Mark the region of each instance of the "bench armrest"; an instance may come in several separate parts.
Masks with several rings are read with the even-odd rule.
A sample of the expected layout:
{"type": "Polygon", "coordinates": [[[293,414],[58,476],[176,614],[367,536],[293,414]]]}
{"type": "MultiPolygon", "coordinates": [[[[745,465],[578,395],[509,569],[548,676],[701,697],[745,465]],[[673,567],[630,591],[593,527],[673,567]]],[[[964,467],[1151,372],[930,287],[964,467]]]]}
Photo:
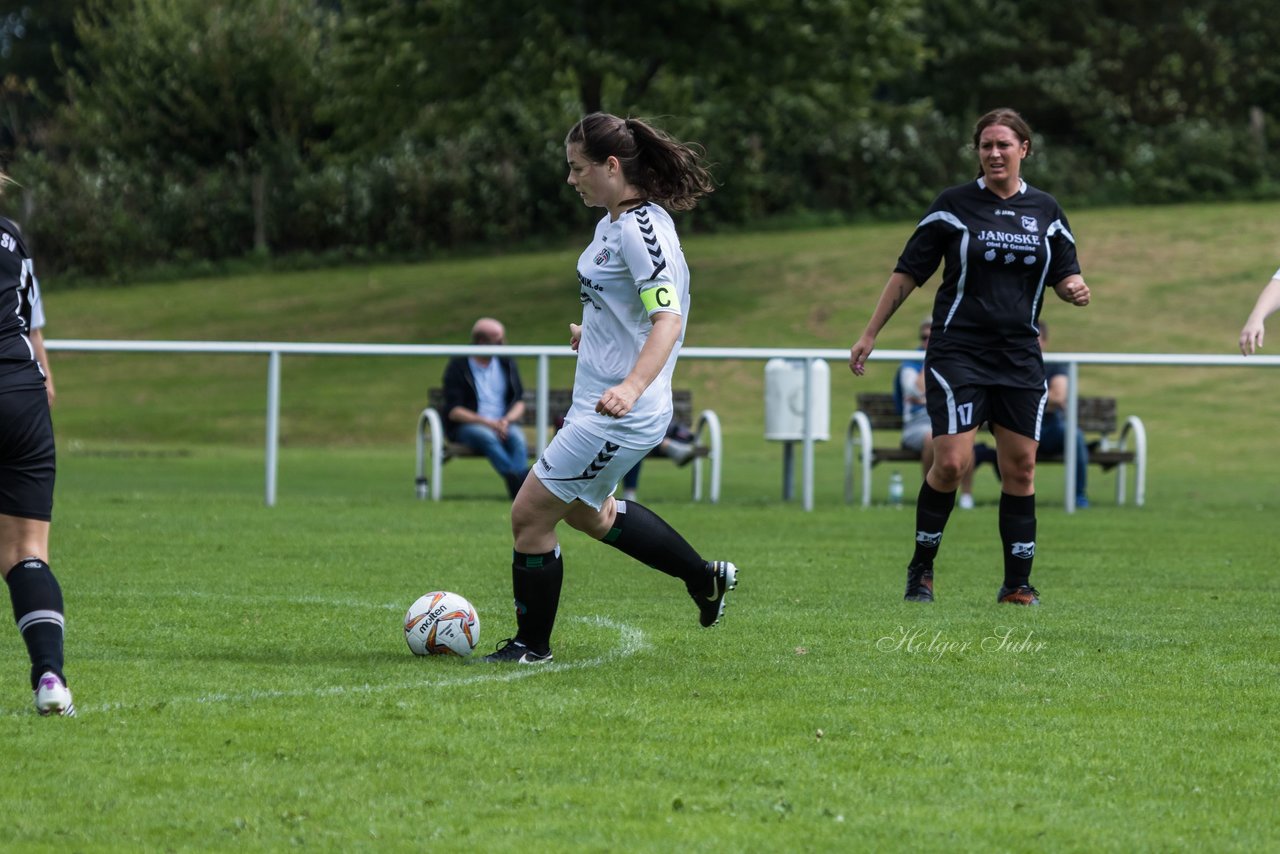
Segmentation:
{"type": "Polygon", "coordinates": [[[442,418],[434,407],[427,407],[421,413],[417,424],[416,442],[415,492],[418,498],[424,500],[429,496],[434,501],[439,501],[441,496],[441,479],[444,450],[444,434],[442,418]],[[430,477],[426,473],[426,446],[429,437],[430,446],[430,477]]]}
{"type": "MultiPolygon", "coordinates": [[[[721,489],[722,451],[722,434],[720,420],[714,410],[706,409],[699,414],[695,428],[694,448],[706,447],[708,451],[706,458],[710,468],[708,501],[714,505],[719,502],[721,489]]],[[[692,465],[693,471],[692,499],[699,502],[703,497],[703,475],[702,468],[704,461],[701,456],[695,455],[692,465]]]]}
{"type": "Polygon", "coordinates": [[[871,478],[873,433],[870,419],[867,414],[859,410],[852,414],[846,433],[845,452],[845,504],[852,504],[854,500],[853,487],[853,472],[855,463],[854,452],[854,445],[859,446],[859,460],[861,467],[861,504],[864,508],[871,505],[871,478]]]}
{"type": "MultiPolygon", "coordinates": [[[[1128,416],[1120,432],[1118,443],[1120,451],[1127,450],[1128,437],[1132,436],[1134,443],[1135,476],[1134,499],[1136,506],[1143,506],[1145,502],[1145,485],[1147,461],[1147,443],[1145,427],[1139,416],[1128,416]]],[[[1123,504],[1125,500],[1125,464],[1121,463],[1117,469],[1117,504],[1123,504]]]]}

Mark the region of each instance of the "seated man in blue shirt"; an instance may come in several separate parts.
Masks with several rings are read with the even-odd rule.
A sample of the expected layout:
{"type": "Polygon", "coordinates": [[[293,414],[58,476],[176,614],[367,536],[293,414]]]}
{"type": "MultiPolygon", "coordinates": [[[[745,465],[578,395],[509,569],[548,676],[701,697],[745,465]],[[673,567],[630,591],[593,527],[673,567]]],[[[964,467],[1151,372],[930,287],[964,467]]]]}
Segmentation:
{"type": "MultiPolygon", "coordinates": [[[[451,359],[445,369],[443,380],[446,437],[485,455],[506,484],[509,495],[514,499],[528,471],[527,443],[519,425],[524,413],[523,388],[516,364],[513,358],[484,356],[468,357],[459,356],[451,359]]],[[[505,344],[505,328],[495,319],[486,317],[477,320],[472,329],[471,342],[477,345],[505,344]]]]}

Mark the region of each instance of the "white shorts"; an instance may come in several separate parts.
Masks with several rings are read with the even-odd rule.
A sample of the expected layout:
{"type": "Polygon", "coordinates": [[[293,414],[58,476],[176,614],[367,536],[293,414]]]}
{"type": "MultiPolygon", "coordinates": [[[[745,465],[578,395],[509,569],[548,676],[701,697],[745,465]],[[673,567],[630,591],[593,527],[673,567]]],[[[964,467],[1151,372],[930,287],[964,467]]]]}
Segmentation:
{"type": "Polygon", "coordinates": [[[531,470],[548,490],[566,503],[578,500],[598,510],[630,469],[648,454],[651,448],[639,449],[626,448],[592,434],[570,422],[557,432],[531,470]]]}

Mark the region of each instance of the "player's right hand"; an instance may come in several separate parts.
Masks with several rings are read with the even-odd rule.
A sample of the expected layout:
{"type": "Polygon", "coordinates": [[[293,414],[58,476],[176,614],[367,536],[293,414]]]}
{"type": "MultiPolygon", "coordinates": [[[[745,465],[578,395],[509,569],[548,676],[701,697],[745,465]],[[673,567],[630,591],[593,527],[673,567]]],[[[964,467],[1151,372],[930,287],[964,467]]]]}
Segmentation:
{"type": "Polygon", "coordinates": [[[1241,353],[1246,356],[1253,354],[1264,345],[1264,325],[1260,322],[1249,321],[1241,331],[1239,342],[1241,353]]]}
{"type": "Polygon", "coordinates": [[[571,335],[570,344],[571,348],[576,352],[580,344],[582,327],[579,324],[571,323],[569,325],[571,335]]]}
{"type": "Polygon", "coordinates": [[[865,361],[873,350],[875,341],[874,337],[864,335],[851,347],[849,364],[852,372],[857,376],[863,376],[865,372],[865,361]]]}

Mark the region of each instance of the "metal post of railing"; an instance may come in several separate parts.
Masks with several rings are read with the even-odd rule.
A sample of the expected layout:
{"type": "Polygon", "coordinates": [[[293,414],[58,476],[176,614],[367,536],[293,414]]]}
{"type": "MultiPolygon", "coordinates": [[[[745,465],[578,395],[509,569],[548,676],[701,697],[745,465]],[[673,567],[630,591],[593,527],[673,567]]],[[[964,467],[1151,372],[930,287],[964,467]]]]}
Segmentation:
{"type": "Polygon", "coordinates": [[[536,394],[537,406],[536,429],[536,452],[539,456],[546,449],[549,425],[548,420],[549,364],[549,356],[544,353],[537,356],[537,389],[536,394]]]}
{"type": "Polygon", "coordinates": [[[280,399],[281,353],[277,350],[269,352],[268,369],[266,435],[266,473],[265,504],[269,507],[275,506],[276,500],[280,399]]]}
{"type": "Polygon", "coordinates": [[[813,370],[815,362],[814,358],[807,358],[804,362],[803,451],[802,470],[803,510],[812,511],[814,504],[814,429],[812,408],[813,394],[813,370]]]}
{"type": "Polygon", "coordinates": [[[1064,438],[1064,450],[1065,486],[1064,507],[1067,513],[1074,513],[1076,506],[1075,500],[1076,488],[1076,474],[1078,415],[1078,363],[1070,360],[1067,365],[1068,388],[1066,406],[1066,426],[1064,438]]]}

